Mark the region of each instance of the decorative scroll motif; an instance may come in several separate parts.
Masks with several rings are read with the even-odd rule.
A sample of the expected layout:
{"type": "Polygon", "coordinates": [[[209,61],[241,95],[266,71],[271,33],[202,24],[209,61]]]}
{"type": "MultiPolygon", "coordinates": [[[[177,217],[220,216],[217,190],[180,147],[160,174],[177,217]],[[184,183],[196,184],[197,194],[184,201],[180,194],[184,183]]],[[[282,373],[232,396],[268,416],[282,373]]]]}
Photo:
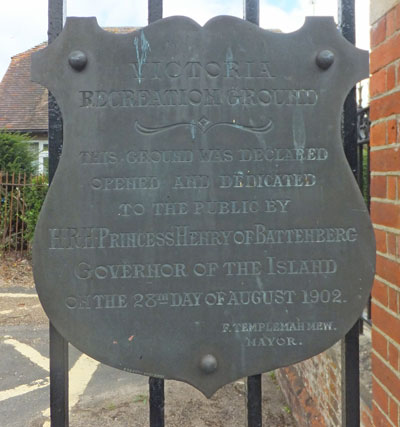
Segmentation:
{"type": "Polygon", "coordinates": [[[222,125],[233,127],[245,131],[256,133],[265,133],[271,131],[273,128],[273,123],[271,120],[267,120],[264,125],[258,126],[251,126],[239,124],[234,121],[232,122],[222,122],[214,123],[207,118],[208,117],[203,116],[200,120],[196,121],[171,124],[170,125],[155,127],[147,127],[141,124],[137,120],[135,123],[135,129],[142,134],[147,135],[152,134],[156,134],[165,131],[177,128],[183,126],[189,126],[192,134],[194,134],[197,127],[203,133],[208,132],[211,128],[222,125]]]}

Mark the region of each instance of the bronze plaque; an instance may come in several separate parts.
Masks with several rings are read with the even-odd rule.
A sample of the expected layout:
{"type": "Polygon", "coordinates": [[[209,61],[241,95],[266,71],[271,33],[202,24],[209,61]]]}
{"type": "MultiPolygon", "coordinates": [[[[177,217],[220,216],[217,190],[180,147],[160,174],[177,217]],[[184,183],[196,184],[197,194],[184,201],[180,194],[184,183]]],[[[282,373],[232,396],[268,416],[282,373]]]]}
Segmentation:
{"type": "Polygon", "coordinates": [[[64,117],[64,144],[61,159],[38,223],[34,245],[34,273],[39,297],[49,318],[62,335],[77,348],[104,363],[131,372],[189,382],[209,397],[220,387],[236,379],[296,363],[329,348],[353,326],[366,303],[373,279],[375,254],[373,231],[365,205],[345,158],[340,135],[340,113],[346,95],[355,83],[368,75],[368,56],[341,37],[332,18],[308,18],[302,29],[290,34],[274,33],[233,17],[216,17],[202,27],[186,17],[170,17],[126,36],[104,32],[93,18],[69,18],[60,37],[46,49],[33,55],[33,79],[47,87],[55,96],[64,117]]]}

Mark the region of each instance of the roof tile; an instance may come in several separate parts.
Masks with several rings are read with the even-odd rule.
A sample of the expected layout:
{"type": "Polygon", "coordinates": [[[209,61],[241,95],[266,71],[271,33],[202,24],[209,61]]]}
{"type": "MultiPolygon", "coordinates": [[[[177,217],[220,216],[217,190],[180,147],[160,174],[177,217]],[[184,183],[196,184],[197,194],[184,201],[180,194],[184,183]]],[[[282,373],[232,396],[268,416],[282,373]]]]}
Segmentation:
{"type": "MultiPolygon", "coordinates": [[[[48,113],[47,109],[48,101],[48,93],[46,89],[40,85],[30,80],[31,54],[46,47],[47,43],[45,42],[26,51],[13,56],[7,71],[0,83],[0,129],[7,129],[15,131],[36,132],[47,131],[48,125],[48,113]]],[[[123,34],[131,32],[137,29],[137,27],[106,27],[105,30],[115,33],[123,34]]]]}

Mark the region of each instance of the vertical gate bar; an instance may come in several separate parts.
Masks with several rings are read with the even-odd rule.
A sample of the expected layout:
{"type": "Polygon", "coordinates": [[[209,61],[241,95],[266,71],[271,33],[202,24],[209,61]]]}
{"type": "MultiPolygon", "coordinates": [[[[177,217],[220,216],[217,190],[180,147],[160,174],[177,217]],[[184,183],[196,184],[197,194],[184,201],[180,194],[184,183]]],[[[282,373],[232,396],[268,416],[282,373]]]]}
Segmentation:
{"type": "MultiPolygon", "coordinates": [[[[367,178],[366,187],[367,201],[367,205],[369,212],[370,210],[370,137],[368,137],[367,152],[367,178]]],[[[369,114],[368,116],[368,121],[369,119],[369,114]]]]}
{"type": "Polygon", "coordinates": [[[50,342],[50,403],[51,427],[68,427],[69,423],[68,398],[68,343],[59,333],[50,322],[49,334],[50,342]]]}
{"type": "Polygon", "coordinates": [[[358,144],[357,149],[357,181],[361,190],[362,192],[363,190],[363,148],[364,148],[362,144],[358,144]]]}
{"type": "MultiPolygon", "coordinates": [[[[359,374],[359,321],[357,321],[342,341],[342,423],[343,427],[358,427],[360,424],[360,397],[359,374]]],[[[354,87],[347,97],[344,105],[342,131],[345,154],[353,174],[357,177],[357,113],[356,90],[354,87]]],[[[355,0],[340,0],[338,4],[338,14],[340,30],[345,38],[353,44],[355,44],[355,0]]]]}
{"type": "MultiPolygon", "coordinates": [[[[50,395],[51,427],[67,427],[69,424],[68,401],[68,342],[64,339],[50,322],[49,329],[50,363],[50,395]]],[[[49,185],[54,176],[62,150],[63,136],[63,126],[61,114],[58,106],[53,95],[49,92],[48,103],[49,127],[48,135],[49,161],[49,185]]],[[[65,0],[49,0],[48,5],[48,44],[52,43],[61,32],[63,25],[65,0]]]]}
{"type": "MultiPolygon", "coordinates": [[[[247,427],[262,427],[262,374],[250,376],[247,379],[247,427]]],[[[259,13],[260,11],[259,0],[245,0],[244,9],[244,18],[245,20],[254,24],[259,25],[259,13]]]]}
{"type": "MultiPolygon", "coordinates": [[[[3,231],[6,225],[6,219],[4,210],[5,206],[5,198],[4,201],[3,205],[0,205],[0,224],[2,228],[1,237],[0,255],[4,255],[5,253],[3,245],[4,241],[4,235],[3,231]]],[[[1,170],[0,171],[0,200],[3,200],[4,188],[3,183],[4,185],[3,178],[3,174],[1,170]]]]}
{"type": "MultiPolygon", "coordinates": [[[[159,378],[149,377],[149,415],[150,427],[164,427],[165,423],[164,410],[165,403],[164,386],[164,380],[159,378]]],[[[148,23],[150,24],[162,18],[163,12],[163,0],[148,0],[148,23]]]]}
{"type": "Polygon", "coordinates": [[[259,0],[245,0],[245,4],[244,17],[245,20],[255,24],[259,26],[259,0]]]}
{"type": "Polygon", "coordinates": [[[159,378],[149,377],[149,397],[150,423],[150,427],[164,427],[165,423],[164,414],[164,380],[159,378]]]}
{"type": "Polygon", "coordinates": [[[11,245],[13,241],[13,237],[12,239],[13,234],[12,230],[13,216],[13,208],[14,190],[15,176],[15,172],[12,173],[12,174],[10,198],[9,225],[9,244],[8,251],[10,254],[11,250],[11,245]]]}
{"type": "MultiPolygon", "coordinates": [[[[3,245],[4,241],[4,234],[3,232],[6,225],[6,219],[4,211],[5,205],[5,198],[4,201],[0,206],[0,226],[2,227],[1,234],[1,236],[0,255],[4,255],[4,249],[3,245]]],[[[3,178],[3,174],[1,170],[0,171],[0,201],[3,200],[4,188],[3,178]]]]}
{"type": "Polygon", "coordinates": [[[3,239],[2,244],[5,255],[6,249],[7,236],[8,224],[8,205],[9,207],[8,198],[8,192],[9,176],[8,172],[6,172],[5,177],[5,184],[4,211],[4,222],[3,239]]]}
{"type": "Polygon", "coordinates": [[[262,374],[250,376],[247,379],[247,427],[262,427],[262,374]]]}
{"type": "MultiPolygon", "coordinates": [[[[367,205],[369,213],[370,211],[370,205],[371,199],[370,201],[371,196],[370,191],[370,182],[371,178],[370,169],[370,134],[368,134],[367,156],[367,181],[366,185],[367,195],[367,205]]],[[[368,300],[367,309],[367,317],[369,321],[370,323],[371,321],[371,316],[372,318],[371,309],[371,293],[368,300]]],[[[370,117],[368,111],[368,121],[370,117]]]]}
{"type": "MultiPolygon", "coordinates": [[[[354,175],[357,177],[357,113],[356,90],[354,86],[347,97],[344,106],[342,130],[344,149],[348,162],[354,175]]],[[[339,26],[342,34],[347,40],[353,44],[355,44],[355,0],[339,0],[339,11],[338,15],[339,21],[339,26]]]]}
{"type": "Polygon", "coordinates": [[[157,20],[162,19],[163,11],[163,1],[161,0],[148,0],[148,23],[150,24],[156,21],[157,20]]]}
{"type": "MultiPolygon", "coordinates": [[[[23,181],[22,206],[22,210],[21,214],[23,219],[25,216],[25,209],[26,197],[25,199],[26,191],[26,173],[25,171],[23,177],[23,181]]],[[[24,219],[21,223],[22,239],[21,241],[20,254],[22,257],[24,247],[25,245],[25,240],[24,235],[26,228],[25,224],[25,220],[24,219]]]]}
{"type": "Polygon", "coordinates": [[[20,216],[19,210],[20,204],[20,189],[21,173],[19,172],[18,174],[16,190],[16,208],[15,223],[15,227],[16,243],[14,252],[17,253],[18,251],[18,240],[20,216]]]}
{"type": "Polygon", "coordinates": [[[359,375],[359,319],[342,341],[342,427],[360,427],[360,398],[359,375]]]}
{"type": "MultiPolygon", "coordinates": [[[[49,157],[49,183],[51,183],[55,173],[62,150],[63,136],[63,126],[61,113],[53,95],[49,93],[48,105],[49,123],[49,139],[48,143],[49,157]]],[[[49,0],[48,25],[48,44],[52,43],[62,31],[64,15],[64,7],[66,0],[49,0]]]]}

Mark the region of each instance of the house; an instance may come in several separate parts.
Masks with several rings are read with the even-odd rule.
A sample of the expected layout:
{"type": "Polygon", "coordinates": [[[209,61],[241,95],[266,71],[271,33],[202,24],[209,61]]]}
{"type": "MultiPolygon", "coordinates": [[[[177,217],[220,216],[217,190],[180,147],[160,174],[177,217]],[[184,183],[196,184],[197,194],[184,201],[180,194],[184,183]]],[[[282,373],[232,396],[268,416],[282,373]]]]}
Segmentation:
{"type": "Polygon", "coordinates": [[[48,161],[48,118],[47,109],[48,97],[47,90],[41,86],[30,81],[31,54],[45,47],[48,43],[43,43],[35,47],[12,57],[9,67],[0,84],[0,129],[4,129],[8,131],[25,133],[32,137],[32,148],[37,151],[38,159],[38,169],[39,173],[43,173],[48,161]]]}
{"type": "MultiPolygon", "coordinates": [[[[38,168],[38,172],[42,173],[47,169],[48,161],[48,91],[40,85],[31,81],[30,75],[31,61],[31,54],[48,46],[46,41],[24,52],[17,54],[11,58],[11,62],[0,84],[0,128],[12,132],[19,132],[28,134],[32,139],[31,143],[33,149],[37,152],[38,168]]],[[[122,34],[134,31],[136,27],[108,27],[104,30],[119,34],[122,34]]]]}

